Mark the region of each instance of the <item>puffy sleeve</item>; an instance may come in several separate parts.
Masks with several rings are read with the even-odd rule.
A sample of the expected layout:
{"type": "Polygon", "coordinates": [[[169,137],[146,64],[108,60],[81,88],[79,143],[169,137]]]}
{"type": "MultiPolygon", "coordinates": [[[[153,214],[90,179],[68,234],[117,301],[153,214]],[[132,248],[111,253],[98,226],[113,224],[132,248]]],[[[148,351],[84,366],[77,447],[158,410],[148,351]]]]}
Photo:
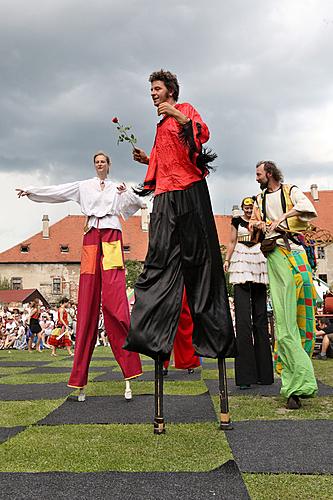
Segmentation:
{"type": "Polygon", "coordinates": [[[126,220],[127,219],[136,212],[143,206],[145,202],[139,196],[135,194],[132,188],[131,188],[121,193],[117,193],[116,207],[116,211],[126,220]]]}
{"type": "Polygon", "coordinates": [[[38,202],[56,203],[60,203],[68,201],[74,201],[80,204],[80,189],[79,191],[80,181],[75,182],[63,184],[40,187],[30,186],[24,189],[28,194],[28,198],[33,201],[38,202]]]}
{"type": "Polygon", "coordinates": [[[231,222],[231,224],[237,231],[240,223],[240,217],[232,217],[231,222]]]}
{"type": "Polygon", "coordinates": [[[299,212],[298,218],[303,221],[309,221],[317,217],[317,213],[313,205],[309,199],[305,195],[297,186],[293,186],[290,192],[290,196],[294,206],[293,208],[299,212]]]}
{"type": "Polygon", "coordinates": [[[182,134],[188,144],[192,139],[194,142],[196,151],[199,152],[201,151],[201,146],[209,140],[210,135],[209,130],[207,126],[196,109],[189,103],[185,103],[180,106],[179,111],[189,118],[191,120],[182,126],[182,134]]]}
{"type": "Polygon", "coordinates": [[[262,217],[260,212],[259,203],[261,202],[259,202],[261,195],[262,194],[258,194],[257,196],[254,204],[252,213],[249,224],[249,230],[252,231],[256,222],[260,222],[262,221],[262,217]]]}

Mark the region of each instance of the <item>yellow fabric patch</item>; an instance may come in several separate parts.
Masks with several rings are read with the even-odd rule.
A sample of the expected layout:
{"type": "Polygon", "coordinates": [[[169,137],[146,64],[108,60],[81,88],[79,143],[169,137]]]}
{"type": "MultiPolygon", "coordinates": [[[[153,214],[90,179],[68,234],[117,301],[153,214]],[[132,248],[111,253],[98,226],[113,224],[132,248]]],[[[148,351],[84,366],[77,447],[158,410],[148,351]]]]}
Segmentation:
{"type": "Polygon", "coordinates": [[[112,242],[102,242],[103,257],[102,264],[104,270],[117,269],[124,269],[124,266],[121,245],[121,240],[117,240],[112,242]]]}

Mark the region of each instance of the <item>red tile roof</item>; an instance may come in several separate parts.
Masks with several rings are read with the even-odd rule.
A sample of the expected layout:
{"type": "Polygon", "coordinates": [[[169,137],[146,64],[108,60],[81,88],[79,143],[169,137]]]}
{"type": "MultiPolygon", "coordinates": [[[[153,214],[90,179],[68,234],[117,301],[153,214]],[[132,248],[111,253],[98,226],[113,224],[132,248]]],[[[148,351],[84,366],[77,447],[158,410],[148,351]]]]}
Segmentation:
{"type": "Polygon", "coordinates": [[[141,228],[141,216],[132,216],[127,220],[122,222],[122,231],[123,243],[124,247],[129,246],[129,252],[125,251],[124,253],[125,257],[125,260],[131,260],[144,261],[147,252],[148,246],[148,231],[143,231],[141,228]]]}
{"type": "MultiPolygon", "coordinates": [[[[80,215],[69,215],[50,226],[50,239],[43,239],[42,231],[0,254],[0,263],[79,263],[81,259],[81,249],[85,217],[80,215]],[[59,245],[68,245],[69,249],[68,253],[62,253],[59,245]],[[29,252],[21,252],[21,245],[29,245],[29,252]]],[[[129,247],[129,251],[125,251],[125,259],[144,261],[148,246],[148,232],[142,231],[141,226],[141,216],[132,216],[126,221],[122,221],[123,235],[123,242],[125,247],[129,247]]],[[[313,203],[318,213],[318,217],[312,221],[315,225],[328,230],[333,234],[333,190],[319,191],[319,201],[313,201],[310,192],[305,193],[313,203]]],[[[214,215],[220,244],[226,245],[229,241],[231,215],[214,215]]]]}
{"type": "MultiPolygon", "coordinates": [[[[80,215],[69,215],[54,224],[50,226],[49,233],[50,237],[47,239],[42,238],[42,231],[36,234],[7,250],[0,253],[0,263],[79,263],[81,259],[81,250],[85,217],[80,215]],[[60,245],[68,245],[69,251],[65,253],[60,252],[60,245]],[[22,245],[26,245],[30,248],[28,252],[21,252],[22,245]]],[[[123,242],[125,247],[129,247],[129,251],[125,251],[125,259],[144,261],[147,252],[148,244],[148,232],[141,229],[141,216],[132,216],[126,221],[122,221],[123,237],[123,242]]],[[[224,244],[228,243],[230,231],[230,216],[218,215],[215,217],[220,243],[224,244]]]]}
{"type": "Polygon", "coordinates": [[[6,302],[21,302],[35,290],[36,289],[26,289],[22,290],[0,290],[0,301],[1,303],[6,302]]]}
{"type": "Polygon", "coordinates": [[[310,200],[313,204],[319,216],[312,221],[313,225],[314,225],[323,229],[328,229],[333,235],[333,190],[324,190],[322,191],[318,191],[319,201],[314,201],[312,197],[310,191],[305,193],[310,200]]]}
{"type": "MultiPolygon", "coordinates": [[[[79,263],[81,260],[81,250],[85,217],[80,215],[69,215],[49,227],[49,239],[42,238],[42,232],[40,232],[9,249],[0,254],[0,263],[79,263]],[[60,245],[68,245],[69,251],[65,253],[61,253],[60,245]],[[30,247],[28,252],[21,252],[22,245],[30,247]]],[[[125,253],[125,260],[144,260],[146,254],[148,242],[148,233],[141,230],[141,216],[133,216],[126,221],[122,221],[123,235],[123,240],[124,246],[129,246],[129,252],[125,253]]]]}
{"type": "Polygon", "coordinates": [[[20,303],[27,302],[31,296],[35,296],[42,297],[46,304],[48,304],[37,289],[21,289],[19,290],[0,290],[0,303],[20,303]]]}
{"type": "Polygon", "coordinates": [[[221,245],[226,245],[228,244],[230,239],[231,223],[231,215],[215,215],[215,221],[217,229],[219,241],[221,245]]]}
{"type": "Polygon", "coordinates": [[[80,262],[81,258],[81,249],[83,229],[85,218],[84,216],[69,215],[51,226],[49,232],[50,238],[44,239],[41,232],[34,235],[15,246],[1,253],[0,254],[0,263],[42,263],[80,262]],[[60,249],[60,245],[68,245],[69,249],[69,253],[61,253],[60,249]],[[22,245],[28,245],[29,251],[24,253],[20,250],[22,245]]]}

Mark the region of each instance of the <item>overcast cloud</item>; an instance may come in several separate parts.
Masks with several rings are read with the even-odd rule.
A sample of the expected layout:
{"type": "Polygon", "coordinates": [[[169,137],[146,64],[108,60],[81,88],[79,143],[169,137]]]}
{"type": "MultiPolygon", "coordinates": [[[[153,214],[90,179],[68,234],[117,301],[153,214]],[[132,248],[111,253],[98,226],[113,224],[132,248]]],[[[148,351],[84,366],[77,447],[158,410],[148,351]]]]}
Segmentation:
{"type": "Polygon", "coordinates": [[[0,0],[0,181],[1,185],[0,250],[8,248],[41,229],[41,216],[48,212],[52,223],[69,213],[80,213],[74,204],[42,205],[15,198],[14,188],[35,184],[57,183],[90,177],[93,173],[91,156],[98,149],[110,151],[113,161],[112,178],[132,183],[142,182],[146,168],[133,162],[128,144],[116,145],[116,130],[110,119],[117,115],[122,123],[132,125],[140,146],[150,152],[158,119],[150,99],[148,77],[151,72],[162,67],[177,73],[181,84],[180,102],[189,101],[198,109],[211,131],[210,147],[218,153],[217,169],[209,181],[215,213],[229,213],[243,196],[259,191],[254,179],[254,164],[265,157],[277,161],[288,180],[306,190],[315,182],[322,189],[333,189],[333,68],[331,62],[333,50],[333,4],[331,0],[214,0],[207,2],[174,0],[159,3],[144,0],[0,0]]]}

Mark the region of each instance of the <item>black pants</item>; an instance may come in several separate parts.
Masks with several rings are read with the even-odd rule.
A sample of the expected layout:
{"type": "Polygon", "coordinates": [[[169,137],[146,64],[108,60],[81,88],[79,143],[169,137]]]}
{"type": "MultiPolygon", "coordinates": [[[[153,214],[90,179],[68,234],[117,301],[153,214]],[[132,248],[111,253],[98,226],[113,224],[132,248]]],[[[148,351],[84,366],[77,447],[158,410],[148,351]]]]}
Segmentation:
{"type": "Polygon", "coordinates": [[[135,286],[135,302],[131,316],[131,326],[124,348],[133,351],[148,355],[155,359],[159,354],[165,360],[171,352],[181,310],[183,289],[185,285],[189,305],[194,324],[193,343],[196,353],[202,356],[214,358],[219,357],[233,357],[237,351],[226,288],[220,249],[206,181],[199,181],[186,190],[166,192],[155,197],[150,221],[149,236],[149,246],[144,269],[135,286]]]}
{"type": "Polygon", "coordinates": [[[236,385],[244,385],[253,384],[259,382],[266,385],[272,384],[274,380],[272,360],[272,354],[269,339],[268,330],[266,285],[248,282],[244,284],[238,284],[234,286],[234,296],[236,327],[236,337],[239,356],[235,359],[235,375],[236,385]]]}

